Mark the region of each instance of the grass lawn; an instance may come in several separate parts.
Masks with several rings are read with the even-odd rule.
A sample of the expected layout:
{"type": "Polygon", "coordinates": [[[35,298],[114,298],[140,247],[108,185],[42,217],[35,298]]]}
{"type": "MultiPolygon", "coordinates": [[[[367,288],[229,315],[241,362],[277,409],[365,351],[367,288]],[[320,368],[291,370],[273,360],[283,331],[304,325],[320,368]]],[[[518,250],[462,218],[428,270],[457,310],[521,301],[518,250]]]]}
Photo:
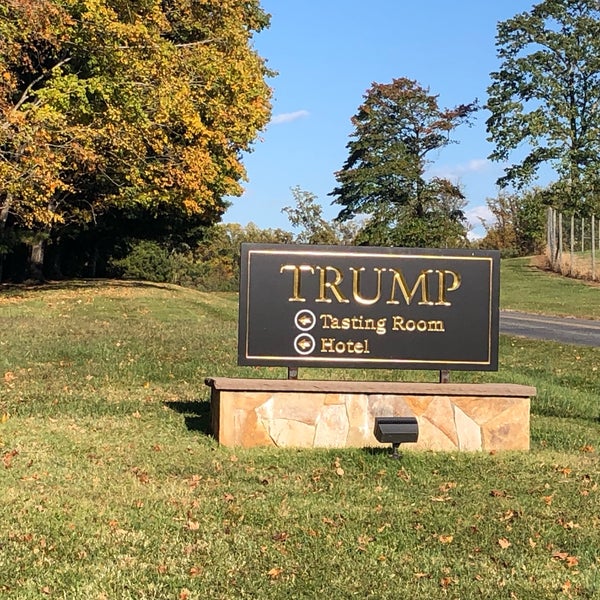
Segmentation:
{"type": "MultiPolygon", "coordinates": [[[[390,461],[386,451],[223,449],[208,435],[208,389],[202,384],[206,376],[285,377],[285,370],[236,367],[236,294],[207,294],[171,286],[117,282],[72,282],[33,289],[9,288],[0,291],[0,546],[0,597],[10,599],[147,599],[320,598],[474,598],[600,598],[600,350],[502,337],[498,373],[452,373],[453,381],[501,381],[535,385],[539,392],[532,405],[532,450],[528,453],[457,453],[405,452],[401,461],[390,461]]],[[[543,311],[543,299],[561,314],[584,314],[599,318],[600,288],[577,283],[555,304],[553,291],[563,280],[528,270],[522,261],[507,261],[503,267],[503,306],[543,311]],[[535,307],[529,293],[517,293],[527,285],[535,293],[535,307]]],[[[303,377],[322,378],[437,380],[437,372],[302,370],[303,377]]]]}

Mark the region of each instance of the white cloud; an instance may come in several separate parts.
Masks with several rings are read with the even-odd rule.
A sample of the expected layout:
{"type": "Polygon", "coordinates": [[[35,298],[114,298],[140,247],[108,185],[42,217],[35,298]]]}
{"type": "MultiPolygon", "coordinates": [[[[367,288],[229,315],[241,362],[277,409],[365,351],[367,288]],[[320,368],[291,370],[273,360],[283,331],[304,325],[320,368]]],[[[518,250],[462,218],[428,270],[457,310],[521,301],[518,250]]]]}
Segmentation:
{"type": "Polygon", "coordinates": [[[455,180],[468,173],[478,173],[486,170],[491,166],[491,162],[487,159],[483,158],[474,158],[463,164],[445,166],[435,167],[431,170],[430,174],[434,176],[455,180]]]}
{"type": "Polygon", "coordinates": [[[494,217],[487,205],[482,205],[478,206],[474,206],[466,211],[465,215],[469,223],[476,225],[480,225],[482,219],[489,223],[489,222],[494,221],[494,217]]]}
{"type": "Polygon", "coordinates": [[[493,223],[495,219],[493,215],[490,211],[487,205],[480,205],[469,208],[465,213],[466,219],[471,228],[468,234],[469,239],[474,240],[481,238],[485,236],[485,229],[482,223],[482,219],[487,223],[493,223]]]}
{"type": "Polygon", "coordinates": [[[298,111],[287,113],[281,113],[273,116],[270,122],[270,124],[276,125],[281,124],[292,122],[296,120],[308,117],[310,113],[306,110],[298,110],[298,111]]]}

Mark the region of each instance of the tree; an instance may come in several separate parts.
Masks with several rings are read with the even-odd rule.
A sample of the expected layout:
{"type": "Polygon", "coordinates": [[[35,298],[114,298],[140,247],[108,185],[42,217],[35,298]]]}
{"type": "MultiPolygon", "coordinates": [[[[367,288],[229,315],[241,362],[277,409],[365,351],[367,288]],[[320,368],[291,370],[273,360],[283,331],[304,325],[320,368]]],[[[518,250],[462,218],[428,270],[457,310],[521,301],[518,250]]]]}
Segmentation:
{"type": "Polygon", "coordinates": [[[507,256],[526,256],[541,252],[545,243],[546,211],[545,202],[548,190],[536,188],[520,194],[506,192],[501,190],[497,197],[487,199],[487,205],[495,220],[489,223],[482,219],[482,223],[486,231],[486,235],[479,243],[480,248],[488,248],[501,250],[507,256]]]}
{"type": "Polygon", "coordinates": [[[264,80],[269,72],[250,44],[251,36],[269,23],[257,0],[131,0],[8,0],[0,6],[0,228],[18,227],[55,235],[58,227],[72,223],[91,224],[103,213],[131,208],[153,214],[167,206],[185,216],[201,217],[205,225],[217,222],[227,206],[225,196],[241,194],[240,180],[246,175],[240,158],[269,119],[270,91],[264,80]]]}
{"type": "Polygon", "coordinates": [[[450,137],[453,130],[461,124],[470,122],[470,117],[477,109],[477,101],[445,110],[439,107],[438,98],[412,80],[400,77],[389,84],[372,84],[352,121],[354,129],[348,144],[349,155],[342,169],[335,174],[338,185],[330,194],[342,208],[337,219],[342,222],[359,214],[369,215],[370,219],[361,233],[362,242],[389,245],[455,245],[457,231],[464,233],[463,195],[458,187],[447,180],[438,178],[427,181],[424,172],[431,161],[430,156],[454,141],[450,137]],[[452,232],[449,239],[440,236],[440,223],[450,226],[452,232]]]}
{"type": "Polygon", "coordinates": [[[526,148],[524,157],[510,165],[497,183],[502,187],[512,185],[519,190],[533,181],[544,163],[555,170],[567,200],[564,208],[585,210],[592,200],[592,190],[597,187],[600,150],[600,7],[598,0],[544,0],[528,11],[498,24],[496,40],[497,54],[501,63],[499,71],[491,73],[492,83],[488,89],[487,109],[492,113],[487,122],[489,140],[496,144],[490,159],[505,162],[516,149],[526,148]]]}
{"type": "Polygon", "coordinates": [[[294,239],[295,243],[311,244],[344,245],[353,243],[357,233],[357,224],[353,221],[345,222],[329,221],[324,218],[322,212],[322,206],[317,202],[317,198],[313,193],[302,190],[298,185],[291,190],[295,201],[295,206],[283,207],[282,212],[286,213],[292,226],[301,229],[294,239]]]}

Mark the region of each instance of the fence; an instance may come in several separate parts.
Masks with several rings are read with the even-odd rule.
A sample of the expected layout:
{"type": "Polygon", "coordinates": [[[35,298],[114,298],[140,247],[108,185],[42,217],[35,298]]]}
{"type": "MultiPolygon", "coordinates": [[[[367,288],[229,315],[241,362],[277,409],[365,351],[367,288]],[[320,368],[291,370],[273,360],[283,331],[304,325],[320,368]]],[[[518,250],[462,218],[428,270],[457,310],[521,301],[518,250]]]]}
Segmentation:
{"type": "Polygon", "coordinates": [[[564,275],[589,279],[596,281],[600,279],[600,219],[594,215],[587,217],[579,217],[573,214],[565,215],[549,206],[547,222],[547,238],[546,255],[551,269],[564,275]]]}

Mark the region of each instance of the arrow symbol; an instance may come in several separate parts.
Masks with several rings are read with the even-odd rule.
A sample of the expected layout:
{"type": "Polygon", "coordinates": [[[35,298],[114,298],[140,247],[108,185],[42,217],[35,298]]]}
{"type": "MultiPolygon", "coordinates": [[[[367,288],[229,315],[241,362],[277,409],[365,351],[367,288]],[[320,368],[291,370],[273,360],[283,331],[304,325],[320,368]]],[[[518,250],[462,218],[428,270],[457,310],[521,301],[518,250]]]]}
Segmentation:
{"type": "Polygon", "coordinates": [[[298,341],[298,346],[303,350],[309,349],[308,348],[312,345],[310,341],[306,339],[302,339],[298,341]]]}

